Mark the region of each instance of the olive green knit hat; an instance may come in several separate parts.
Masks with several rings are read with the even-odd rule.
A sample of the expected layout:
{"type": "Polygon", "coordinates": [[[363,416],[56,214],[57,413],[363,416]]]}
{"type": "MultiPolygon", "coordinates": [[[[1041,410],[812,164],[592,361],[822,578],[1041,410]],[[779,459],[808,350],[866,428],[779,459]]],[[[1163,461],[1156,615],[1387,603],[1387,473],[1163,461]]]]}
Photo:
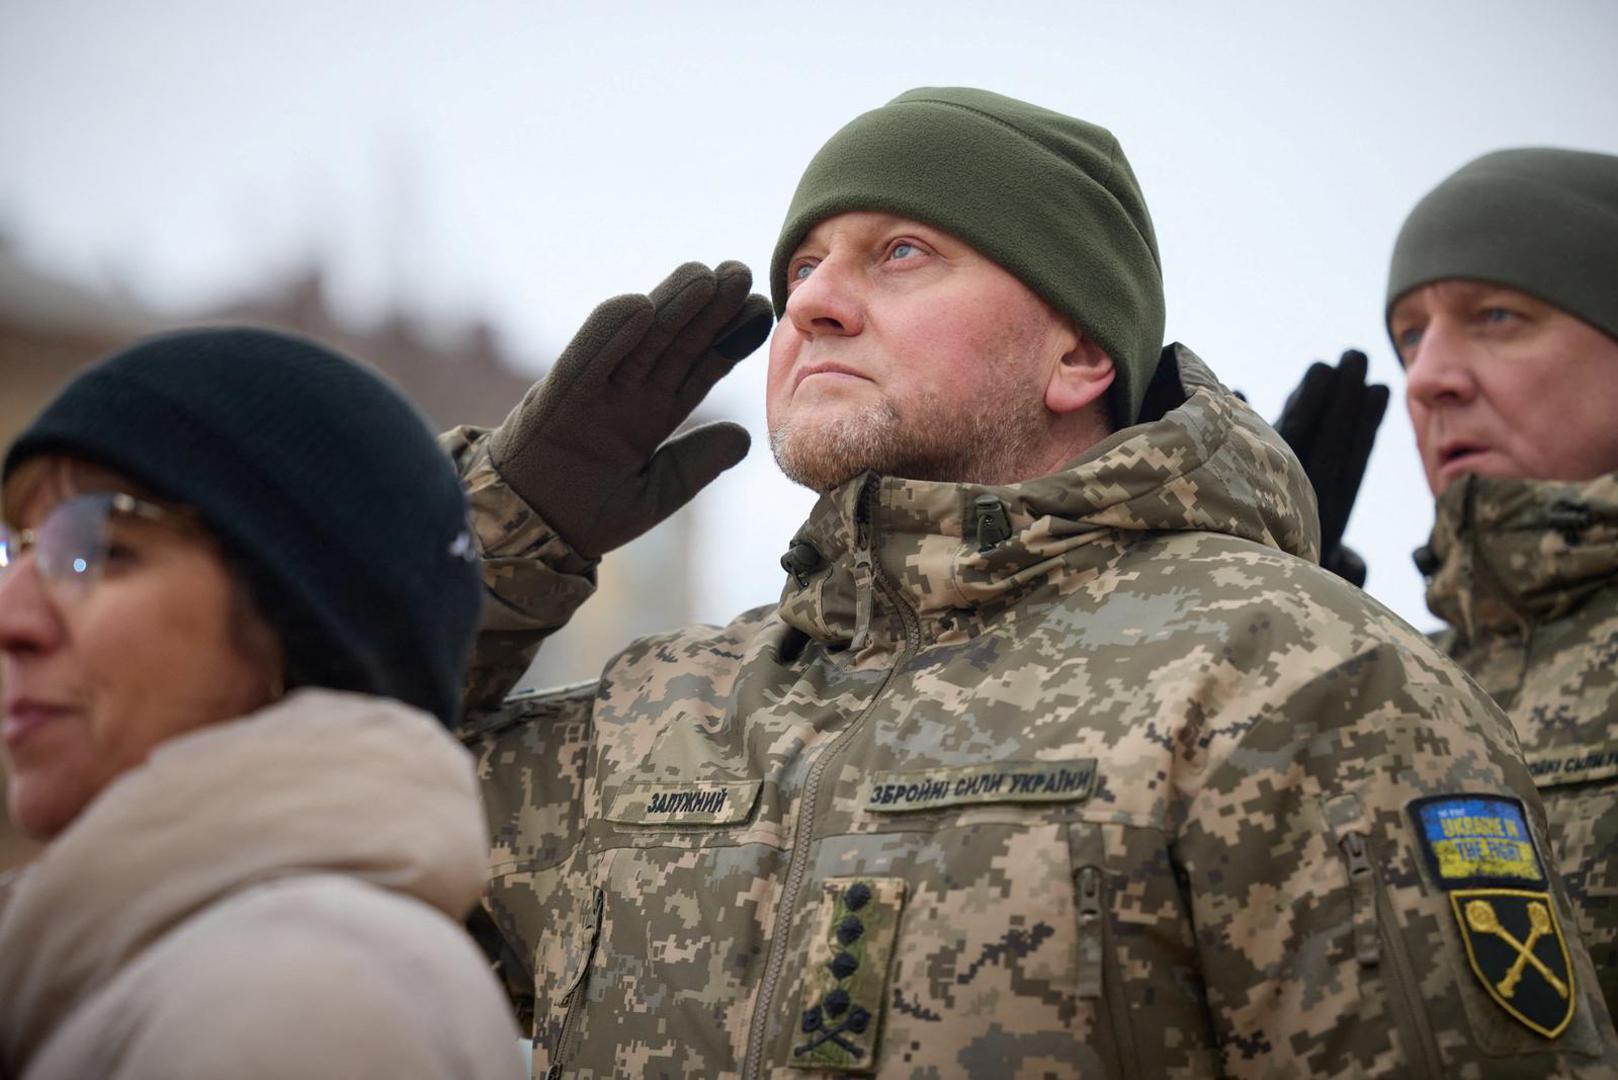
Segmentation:
{"type": "Polygon", "coordinates": [[[1117,376],[1109,394],[1116,426],[1134,424],[1161,350],[1165,317],[1161,268],[1153,229],[1141,190],[1115,137],[1105,128],[987,91],[964,88],[922,88],[906,92],[884,106],[861,115],[837,132],[810,162],[793,197],[771,262],[770,283],[777,317],[786,308],[786,265],[806,234],[821,220],[847,211],[864,210],[896,214],[949,232],[1001,265],[1097,341],[1115,361],[1117,376]]]}
{"type": "Polygon", "coordinates": [[[1398,299],[1413,289],[1445,278],[1475,280],[1507,286],[1534,296],[1618,339],[1618,156],[1560,149],[1525,148],[1497,151],[1474,160],[1446,179],[1418,203],[1401,228],[1392,257],[1385,305],[1385,320],[1398,299]]]}

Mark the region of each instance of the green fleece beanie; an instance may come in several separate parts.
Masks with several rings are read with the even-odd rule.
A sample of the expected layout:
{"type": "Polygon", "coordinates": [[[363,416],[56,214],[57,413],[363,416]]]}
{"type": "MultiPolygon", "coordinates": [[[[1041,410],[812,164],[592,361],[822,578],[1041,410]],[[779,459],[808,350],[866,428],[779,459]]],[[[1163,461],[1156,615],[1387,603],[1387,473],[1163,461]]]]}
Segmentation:
{"type": "Polygon", "coordinates": [[[948,232],[995,261],[1074,322],[1113,358],[1118,376],[1109,392],[1115,426],[1134,424],[1161,351],[1165,317],[1162,277],[1153,228],[1140,188],[1115,137],[1102,127],[987,91],[963,88],[922,88],[906,92],[884,106],[861,115],[835,134],[810,162],[793,197],[771,262],[770,281],[776,315],[781,317],[787,300],[786,266],[796,248],[818,222],[846,211],[863,210],[900,215],[948,232]]]}
{"type": "Polygon", "coordinates": [[[1385,320],[1400,297],[1417,287],[1445,279],[1477,280],[1511,287],[1548,303],[1618,339],[1618,156],[1541,147],[1496,151],[1466,164],[1421,200],[1405,221],[1394,247],[1386,298],[1385,320]]]}

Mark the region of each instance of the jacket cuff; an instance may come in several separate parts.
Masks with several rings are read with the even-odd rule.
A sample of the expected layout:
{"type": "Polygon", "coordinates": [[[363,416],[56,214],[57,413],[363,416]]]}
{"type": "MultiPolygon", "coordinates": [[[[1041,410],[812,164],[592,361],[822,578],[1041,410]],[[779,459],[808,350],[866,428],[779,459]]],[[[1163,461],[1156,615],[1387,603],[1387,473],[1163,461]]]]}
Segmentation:
{"type": "Polygon", "coordinates": [[[467,674],[464,698],[467,709],[492,707],[523,674],[543,638],[566,624],[578,607],[595,592],[598,560],[579,555],[504,481],[489,458],[487,429],[463,426],[439,436],[440,444],[457,466],[468,501],[470,529],[476,543],[486,591],[481,623],[467,674]]]}

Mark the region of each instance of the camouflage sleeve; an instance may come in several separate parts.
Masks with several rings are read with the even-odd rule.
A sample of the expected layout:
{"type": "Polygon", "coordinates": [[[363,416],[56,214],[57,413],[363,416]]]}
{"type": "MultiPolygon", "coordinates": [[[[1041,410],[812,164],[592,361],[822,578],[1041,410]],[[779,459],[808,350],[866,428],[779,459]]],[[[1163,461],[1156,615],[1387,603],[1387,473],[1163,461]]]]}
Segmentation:
{"type": "Polygon", "coordinates": [[[592,729],[592,711],[599,684],[588,682],[544,692],[522,691],[495,709],[482,712],[462,730],[462,739],[473,753],[491,839],[488,877],[481,916],[468,921],[470,930],[490,960],[515,1009],[520,1029],[532,1036],[535,986],[534,958],[545,929],[568,924],[577,890],[568,877],[583,835],[585,770],[592,729]]]}
{"type": "Polygon", "coordinates": [[[1610,1075],[1618,1050],[1587,952],[1570,931],[1569,905],[1550,861],[1543,814],[1507,720],[1472,684],[1440,662],[1413,632],[1405,642],[1382,644],[1309,678],[1278,700],[1231,703],[1205,730],[1210,762],[1179,826],[1176,850],[1192,913],[1211,1015],[1227,1073],[1234,1075],[1501,1076],[1610,1075]]]}
{"type": "Polygon", "coordinates": [[[595,591],[596,561],[579,556],[505,483],[489,459],[486,430],[463,425],[439,436],[440,444],[455,462],[468,497],[472,529],[482,563],[486,588],[484,613],[463,688],[463,703],[468,714],[495,708],[528,667],[544,637],[566,624],[575,610],[595,591]]]}

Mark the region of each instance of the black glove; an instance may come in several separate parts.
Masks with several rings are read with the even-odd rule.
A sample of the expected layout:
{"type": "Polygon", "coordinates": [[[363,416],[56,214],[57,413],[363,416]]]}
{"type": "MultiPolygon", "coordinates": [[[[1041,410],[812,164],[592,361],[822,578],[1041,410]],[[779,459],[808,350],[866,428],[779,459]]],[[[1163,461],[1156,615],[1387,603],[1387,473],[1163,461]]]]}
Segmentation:
{"type": "Polygon", "coordinates": [[[1359,587],[1365,584],[1367,569],[1360,556],[1342,544],[1342,537],[1364,475],[1375,436],[1388,404],[1390,391],[1383,384],[1366,385],[1367,357],[1358,350],[1344,351],[1336,368],[1315,361],[1287,400],[1274,426],[1302,463],[1316,493],[1321,527],[1321,564],[1359,587]]]}
{"type": "Polygon", "coordinates": [[[623,295],[604,302],[589,316],[545,379],[535,385],[490,438],[491,460],[499,475],[581,555],[595,558],[634,539],[677,510],[726,469],[741,461],[751,444],[747,431],[735,423],[715,422],[669,438],[720,379],[767,338],[773,321],[769,301],[750,292],[751,272],[739,262],[725,262],[712,271],[698,262],[681,265],[649,295],[623,295]]]}

